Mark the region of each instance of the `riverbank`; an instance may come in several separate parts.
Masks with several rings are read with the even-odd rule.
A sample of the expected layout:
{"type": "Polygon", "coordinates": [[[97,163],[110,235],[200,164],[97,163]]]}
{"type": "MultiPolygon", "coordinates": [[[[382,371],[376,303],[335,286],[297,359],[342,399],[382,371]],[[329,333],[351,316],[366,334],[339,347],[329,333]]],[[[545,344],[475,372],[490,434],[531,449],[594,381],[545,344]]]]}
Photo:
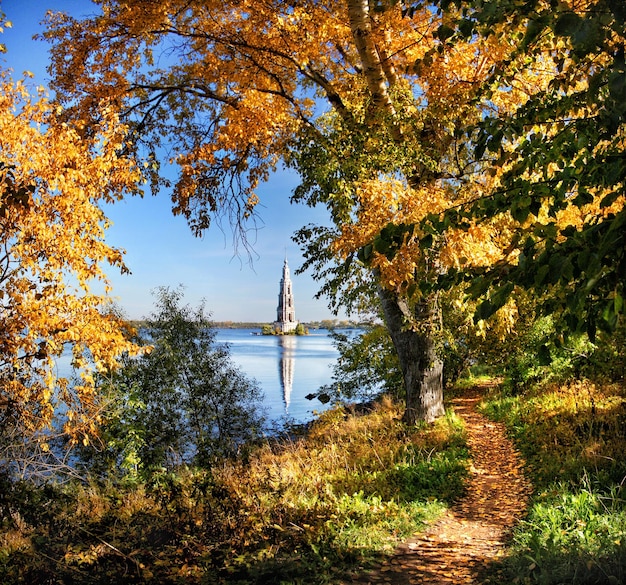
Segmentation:
{"type": "Polygon", "coordinates": [[[406,583],[407,574],[427,576],[430,583],[518,583],[529,585],[624,583],[626,579],[626,500],[624,496],[626,389],[621,384],[597,385],[584,382],[538,387],[518,396],[496,386],[477,390],[472,386],[448,392],[447,415],[431,425],[406,428],[400,421],[403,406],[382,398],[367,409],[337,408],[326,412],[296,435],[269,440],[241,453],[241,458],[203,469],[180,468],[170,473],[156,471],[147,481],[124,477],[92,478],[91,482],[39,486],[0,478],[0,582],[4,584],[157,585],[247,585],[284,582],[305,585],[348,582],[406,583]],[[526,461],[520,460],[505,434],[510,436],[526,461]],[[482,535],[479,542],[465,542],[467,534],[482,535]],[[515,527],[527,502],[527,513],[515,527]]]}
{"type": "Polygon", "coordinates": [[[327,582],[336,582],[351,571],[366,570],[407,537],[438,516],[461,493],[468,465],[462,424],[452,412],[432,426],[407,429],[400,422],[402,407],[384,399],[366,414],[336,408],[323,414],[300,437],[269,441],[249,451],[244,458],[204,470],[184,468],[174,473],[155,474],[149,482],[109,478],[86,485],[66,484],[41,490],[29,484],[11,487],[15,502],[12,515],[20,520],[7,523],[0,540],[0,582],[9,585],[26,582],[30,585],[71,582],[77,585],[146,584],[309,583],[317,583],[323,574],[327,582]]]}

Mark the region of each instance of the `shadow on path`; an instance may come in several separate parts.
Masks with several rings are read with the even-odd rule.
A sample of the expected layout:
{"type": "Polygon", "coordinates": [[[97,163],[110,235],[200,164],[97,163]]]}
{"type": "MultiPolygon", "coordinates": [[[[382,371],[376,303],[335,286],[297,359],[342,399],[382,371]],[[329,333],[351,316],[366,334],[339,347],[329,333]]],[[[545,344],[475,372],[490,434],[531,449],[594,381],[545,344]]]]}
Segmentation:
{"type": "Polygon", "coordinates": [[[452,401],[454,409],[465,421],[468,443],[472,459],[466,492],[463,498],[424,532],[402,543],[386,563],[353,581],[359,585],[387,583],[393,585],[427,584],[431,585],[500,583],[499,575],[491,567],[502,555],[511,530],[526,510],[531,487],[523,472],[523,460],[506,435],[503,425],[491,421],[476,411],[476,407],[481,398],[480,389],[474,389],[452,401]]]}

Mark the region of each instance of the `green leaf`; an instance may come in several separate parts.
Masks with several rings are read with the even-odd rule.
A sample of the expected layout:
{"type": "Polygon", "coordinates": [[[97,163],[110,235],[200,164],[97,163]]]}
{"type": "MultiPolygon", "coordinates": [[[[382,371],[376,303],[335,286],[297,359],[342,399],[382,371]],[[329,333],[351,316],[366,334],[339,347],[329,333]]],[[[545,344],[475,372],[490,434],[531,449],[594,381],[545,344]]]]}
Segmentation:
{"type": "Polygon", "coordinates": [[[544,366],[548,366],[552,363],[552,359],[550,351],[548,346],[544,343],[539,349],[537,357],[540,365],[544,366]]]}
{"type": "Polygon", "coordinates": [[[458,27],[461,34],[466,37],[470,37],[474,31],[474,22],[468,19],[463,19],[458,23],[458,27]]]}
{"type": "Polygon", "coordinates": [[[567,283],[571,278],[573,274],[573,265],[569,257],[558,254],[554,254],[550,256],[548,265],[549,271],[547,275],[550,283],[556,283],[561,279],[567,283]]]}
{"type": "Polygon", "coordinates": [[[522,48],[526,49],[541,33],[545,29],[545,24],[542,18],[537,18],[539,19],[530,20],[527,26],[525,36],[521,44],[522,48]]]}
{"type": "Polygon", "coordinates": [[[580,189],[577,195],[572,202],[577,206],[581,207],[588,204],[593,202],[594,198],[590,192],[585,189],[580,189]]]}
{"type": "Polygon", "coordinates": [[[580,271],[587,273],[591,259],[592,255],[589,249],[585,248],[579,252],[576,258],[576,263],[580,271]]]}
{"type": "Polygon", "coordinates": [[[560,36],[572,36],[580,29],[581,19],[575,12],[565,12],[559,16],[554,26],[554,33],[560,36]]]}
{"type": "Polygon", "coordinates": [[[381,231],[380,237],[375,238],[373,245],[374,250],[379,253],[385,255],[389,252],[390,248],[388,240],[384,239],[384,235],[381,231]]]}
{"type": "Polygon", "coordinates": [[[608,82],[608,86],[610,95],[616,100],[624,100],[624,96],[626,95],[626,72],[622,71],[614,71],[609,75],[608,82]]]}
{"type": "Polygon", "coordinates": [[[369,264],[372,258],[373,250],[373,245],[370,243],[360,248],[357,254],[358,259],[365,264],[369,264]]]}
{"type": "Polygon", "coordinates": [[[474,150],[474,155],[477,160],[483,159],[482,158],[486,150],[487,142],[486,137],[481,137],[477,142],[475,147],[474,150]]]}
{"type": "Polygon", "coordinates": [[[538,216],[541,209],[541,201],[538,199],[534,199],[530,201],[529,209],[530,213],[536,217],[538,216]]]}
{"type": "Polygon", "coordinates": [[[488,289],[491,283],[486,279],[482,278],[476,278],[472,283],[467,289],[467,293],[472,299],[476,299],[483,295],[488,289]]]}
{"type": "Polygon", "coordinates": [[[455,30],[447,25],[443,24],[438,28],[435,34],[436,37],[443,42],[444,42],[449,38],[453,36],[455,32],[455,30]]]}
{"type": "Polygon", "coordinates": [[[503,306],[507,301],[514,289],[514,286],[512,282],[507,282],[502,286],[495,291],[491,298],[491,302],[494,312],[503,306]]]}
{"type": "Polygon", "coordinates": [[[494,314],[497,309],[493,306],[489,300],[485,300],[477,306],[475,317],[474,315],[474,321],[476,322],[480,320],[486,320],[494,314]]]}
{"type": "Polygon", "coordinates": [[[535,274],[534,282],[536,286],[541,286],[545,281],[550,269],[549,265],[541,265],[535,274]]]}
{"type": "Polygon", "coordinates": [[[574,266],[569,258],[565,258],[561,266],[561,270],[560,277],[564,282],[565,285],[573,278],[574,266]]]}
{"type": "Polygon", "coordinates": [[[427,235],[421,238],[420,241],[419,245],[421,250],[429,249],[432,247],[433,243],[433,235],[431,234],[427,234],[427,235]]]}
{"type": "Polygon", "coordinates": [[[614,331],[617,325],[617,315],[615,311],[615,306],[614,302],[608,302],[605,306],[602,315],[602,319],[599,323],[602,329],[610,332],[614,331]]]}
{"type": "Polygon", "coordinates": [[[600,207],[608,207],[614,203],[621,194],[619,191],[614,191],[610,193],[609,193],[602,198],[602,201],[600,201],[600,207]]]}
{"type": "Polygon", "coordinates": [[[491,137],[488,141],[487,145],[487,149],[492,153],[496,153],[500,150],[503,137],[503,131],[499,128],[491,137]]]}
{"type": "Polygon", "coordinates": [[[525,222],[529,215],[530,211],[529,207],[531,202],[530,197],[524,197],[524,198],[515,200],[512,205],[510,211],[511,215],[517,222],[521,223],[525,222]]]}

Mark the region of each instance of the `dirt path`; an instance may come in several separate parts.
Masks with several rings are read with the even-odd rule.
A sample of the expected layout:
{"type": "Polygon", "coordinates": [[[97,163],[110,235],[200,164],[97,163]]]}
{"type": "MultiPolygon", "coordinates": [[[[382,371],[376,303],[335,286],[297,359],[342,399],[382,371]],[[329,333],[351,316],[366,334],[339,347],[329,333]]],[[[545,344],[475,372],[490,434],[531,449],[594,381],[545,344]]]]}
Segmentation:
{"type": "Polygon", "coordinates": [[[530,486],[522,472],[522,460],[500,424],[492,422],[477,412],[476,407],[480,400],[480,391],[476,390],[453,401],[454,410],[465,420],[472,460],[466,495],[425,532],[412,538],[400,546],[388,563],[354,582],[361,584],[373,584],[411,585],[415,584],[446,585],[499,583],[498,575],[488,570],[492,562],[502,555],[507,536],[526,508],[530,486]]]}

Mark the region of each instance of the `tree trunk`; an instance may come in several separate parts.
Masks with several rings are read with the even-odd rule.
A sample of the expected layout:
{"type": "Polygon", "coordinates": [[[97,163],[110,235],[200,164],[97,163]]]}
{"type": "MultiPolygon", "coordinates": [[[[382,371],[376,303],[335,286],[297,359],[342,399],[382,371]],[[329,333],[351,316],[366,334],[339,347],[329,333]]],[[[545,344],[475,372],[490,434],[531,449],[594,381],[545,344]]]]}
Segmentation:
{"type": "Polygon", "coordinates": [[[445,413],[443,402],[443,363],[436,351],[435,335],[439,327],[439,307],[436,297],[432,296],[421,300],[412,313],[407,302],[396,294],[379,286],[379,297],[381,301],[386,324],[397,352],[404,380],[406,395],[406,409],[402,420],[408,424],[414,424],[418,421],[431,422],[445,413]]]}
{"type": "Polygon", "coordinates": [[[376,112],[383,112],[387,114],[389,131],[394,142],[398,144],[404,140],[399,126],[393,121],[396,113],[388,91],[388,86],[396,82],[396,76],[390,61],[384,66],[381,60],[379,50],[376,45],[370,17],[369,0],[348,0],[347,4],[351,30],[357,51],[363,67],[363,73],[371,95],[372,103],[376,112]],[[387,74],[391,75],[390,79],[387,74]]]}

